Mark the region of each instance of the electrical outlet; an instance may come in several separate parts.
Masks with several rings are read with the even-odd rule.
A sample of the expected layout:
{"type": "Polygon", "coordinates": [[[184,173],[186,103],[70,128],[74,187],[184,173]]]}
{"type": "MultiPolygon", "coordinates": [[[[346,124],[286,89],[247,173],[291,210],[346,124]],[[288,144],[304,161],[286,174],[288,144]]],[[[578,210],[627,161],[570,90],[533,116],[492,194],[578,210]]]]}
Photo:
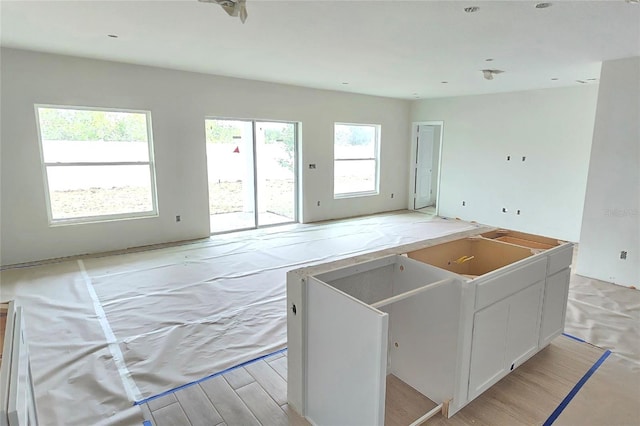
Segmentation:
{"type": "Polygon", "coordinates": [[[502,210],[503,213],[507,213],[507,209],[503,207],[502,210]]]}
{"type": "Polygon", "coordinates": [[[391,197],[393,200],[394,196],[394,193],[391,193],[391,197]]]}
{"type": "Polygon", "coordinates": [[[175,220],[177,221],[175,222],[179,222],[181,221],[181,217],[180,215],[176,215],[175,220]]]}
{"type": "Polygon", "coordinates": [[[625,260],[627,259],[627,251],[621,251],[620,254],[620,259],[625,260]]]}
{"type": "Polygon", "coordinates": [[[309,169],[316,169],[316,165],[315,163],[311,163],[310,165],[309,163],[309,169]]]}
{"type": "Polygon", "coordinates": [[[462,201],[462,206],[466,206],[466,201],[462,201]]]}
{"type": "Polygon", "coordinates": [[[507,161],[510,161],[510,156],[507,156],[507,161]]]}
{"type": "Polygon", "coordinates": [[[317,206],[320,206],[320,201],[317,201],[317,206]]]}
{"type": "Polygon", "coordinates": [[[526,160],[526,156],[522,156],[522,161],[524,162],[526,160]]]}
{"type": "Polygon", "coordinates": [[[515,214],[520,215],[521,214],[521,210],[517,210],[517,213],[515,214]]]}

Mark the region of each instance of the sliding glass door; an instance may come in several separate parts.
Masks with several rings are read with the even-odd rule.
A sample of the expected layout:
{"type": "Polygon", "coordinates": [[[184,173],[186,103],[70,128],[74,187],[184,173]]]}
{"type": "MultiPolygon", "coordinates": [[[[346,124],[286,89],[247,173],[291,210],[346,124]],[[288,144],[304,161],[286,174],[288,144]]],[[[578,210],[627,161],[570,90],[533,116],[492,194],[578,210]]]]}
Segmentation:
{"type": "Polygon", "coordinates": [[[260,122],[255,122],[256,132],[257,186],[258,226],[296,222],[296,169],[295,164],[296,142],[295,138],[296,132],[296,123],[260,122]]]}
{"type": "Polygon", "coordinates": [[[294,123],[217,119],[206,119],[206,131],[211,233],[218,233],[293,222],[297,221],[296,142],[297,127],[294,123]]]}

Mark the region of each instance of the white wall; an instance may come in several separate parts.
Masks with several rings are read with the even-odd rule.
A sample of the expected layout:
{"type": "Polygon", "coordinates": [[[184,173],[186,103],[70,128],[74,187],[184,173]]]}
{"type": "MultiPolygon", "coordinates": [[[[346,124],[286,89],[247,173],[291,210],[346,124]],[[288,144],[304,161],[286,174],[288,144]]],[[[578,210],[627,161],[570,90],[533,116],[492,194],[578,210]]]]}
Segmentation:
{"type": "Polygon", "coordinates": [[[125,64],[46,54],[3,48],[1,52],[1,229],[1,263],[5,265],[43,259],[209,236],[209,229],[204,122],[205,116],[296,121],[302,123],[302,220],[306,222],[406,208],[407,181],[404,171],[408,164],[409,117],[410,105],[408,101],[319,90],[125,64]],[[40,165],[34,109],[35,103],[151,110],[152,116],[160,217],[87,224],[50,227],[47,220],[43,179],[40,165]],[[333,200],[333,123],[337,121],[355,123],[376,123],[382,126],[381,143],[380,196],[333,200]],[[318,165],[315,170],[308,170],[309,162],[318,165]],[[183,221],[175,223],[175,215],[181,215],[183,221]]]}
{"type": "Polygon", "coordinates": [[[411,121],[444,120],[443,133],[439,214],[572,241],[577,241],[579,237],[597,96],[597,86],[561,88],[499,94],[422,100],[412,102],[411,121]],[[508,213],[502,213],[503,206],[508,213]]]}
{"type": "Polygon", "coordinates": [[[577,273],[586,276],[618,284],[639,286],[640,282],[640,227],[639,223],[640,163],[640,57],[604,62],[602,68],[584,210],[578,256],[577,273]],[[627,251],[627,260],[620,259],[621,251],[627,251]]]}

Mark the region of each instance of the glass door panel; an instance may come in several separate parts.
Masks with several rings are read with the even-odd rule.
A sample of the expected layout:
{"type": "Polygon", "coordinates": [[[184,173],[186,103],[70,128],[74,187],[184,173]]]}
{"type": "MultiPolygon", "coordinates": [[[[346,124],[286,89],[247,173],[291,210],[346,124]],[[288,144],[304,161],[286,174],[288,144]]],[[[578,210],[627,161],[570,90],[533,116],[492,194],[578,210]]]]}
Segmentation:
{"type": "Polygon", "coordinates": [[[211,227],[211,233],[217,233],[256,227],[254,173],[254,156],[253,125],[252,121],[216,119],[206,119],[206,144],[209,190],[209,200],[211,227]]]}
{"type": "Polygon", "coordinates": [[[296,123],[268,122],[256,122],[256,153],[258,226],[295,222],[296,218],[296,123]]]}

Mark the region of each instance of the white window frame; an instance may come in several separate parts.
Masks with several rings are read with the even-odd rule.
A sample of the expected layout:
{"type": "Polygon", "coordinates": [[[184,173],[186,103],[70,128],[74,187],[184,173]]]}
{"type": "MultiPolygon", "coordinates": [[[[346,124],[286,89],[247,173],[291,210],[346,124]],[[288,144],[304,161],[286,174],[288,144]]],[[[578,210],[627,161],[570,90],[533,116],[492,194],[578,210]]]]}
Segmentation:
{"type": "Polygon", "coordinates": [[[379,195],[380,158],[380,150],[381,128],[381,124],[357,123],[335,122],[333,127],[334,137],[333,145],[334,149],[334,161],[333,190],[334,199],[339,199],[360,197],[376,195],[379,195]],[[359,158],[339,159],[335,157],[335,131],[337,125],[352,126],[373,127],[375,130],[375,145],[374,150],[375,154],[375,158],[359,158]],[[335,173],[335,163],[339,161],[362,161],[360,160],[368,161],[375,160],[375,189],[370,191],[366,191],[352,192],[336,194],[335,191],[335,182],[336,178],[335,173]]]}
{"type": "Polygon", "coordinates": [[[36,123],[40,153],[40,161],[45,191],[45,201],[49,226],[56,226],[110,221],[119,220],[154,217],[158,217],[156,178],[152,133],[151,111],[120,108],[94,107],[47,104],[34,104],[36,123]],[[99,162],[63,162],[47,163],[44,159],[44,153],[39,113],[39,108],[78,110],[145,114],[146,118],[147,134],[148,161],[99,162]],[[53,219],[48,178],[47,167],[63,166],[67,167],[100,166],[117,166],[119,165],[145,165],[149,167],[152,205],[152,211],[99,215],[57,219],[53,219]]]}

